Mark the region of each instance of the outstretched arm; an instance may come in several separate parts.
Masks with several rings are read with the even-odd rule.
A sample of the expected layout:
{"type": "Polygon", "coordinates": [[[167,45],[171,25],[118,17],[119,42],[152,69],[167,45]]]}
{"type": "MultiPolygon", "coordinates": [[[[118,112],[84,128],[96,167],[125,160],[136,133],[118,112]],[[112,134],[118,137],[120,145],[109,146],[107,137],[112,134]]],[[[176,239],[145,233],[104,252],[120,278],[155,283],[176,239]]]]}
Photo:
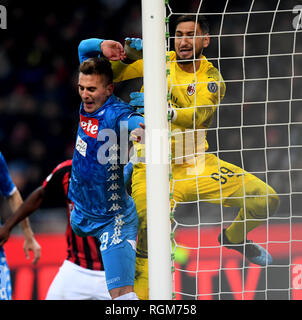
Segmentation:
{"type": "Polygon", "coordinates": [[[108,59],[114,61],[122,60],[126,59],[126,54],[122,44],[116,41],[112,40],[106,40],[95,38],[90,38],[92,39],[87,39],[80,42],[78,49],[78,54],[80,63],[90,58],[95,57],[99,57],[104,56],[108,59]]]}
{"type": "Polygon", "coordinates": [[[8,239],[12,228],[20,222],[22,228],[25,236],[25,241],[24,248],[26,256],[28,257],[28,251],[30,250],[34,252],[34,263],[37,263],[40,257],[41,250],[39,245],[33,237],[33,233],[30,226],[29,221],[27,217],[32,213],[39,208],[42,202],[44,194],[44,191],[42,187],[35,190],[23,203],[20,195],[17,190],[8,200],[12,210],[14,212],[6,221],[0,229],[0,245],[3,245],[8,239]]]}
{"type": "Polygon", "coordinates": [[[114,76],[114,82],[118,82],[135,78],[143,77],[143,64],[142,59],[135,61],[138,57],[142,55],[142,43],[141,39],[135,38],[126,38],[125,47],[123,48],[122,44],[116,41],[110,40],[106,40],[95,38],[89,38],[91,39],[82,40],[79,45],[78,50],[78,54],[80,63],[90,58],[95,57],[100,57],[103,55],[110,60],[114,76]]]}
{"type": "MultiPolygon", "coordinates": [[[[29,256],[29,251],[32,251],[34,255],[33,263],[36,264],[40,258],[41,254],[41,248],[39,244],[37,242],[34,237],[34,234],[31,228],[30,224],[29,219],[24,217],[26,219],[22,219],[17,222],[21,221],[20,222],[20,225],[24,234],[25,240],[24,245],[24,249],[25,255],[28,260],[29,256]]],[[[8,199],[9,205],[12,211],[12,212],[16,212],[18,209],[22,204],[22,198],[18,190],[16,190],[8,199]]]]}
{"type": "MultiPolygon", "coordinates": [[[[19,191],[13,182],[10,176],[7,164],[5,158],[0,151],[0,170],[1,180],[0,186],[1,194],[7,198],[12,213],[15,213],[22,204],[22,198],[19,191]]],[[[25,238],[24,249],[26,257],[28,258],[28,251],[30,250],[34,252],[34,264],[38,261],[40,257],[40,247],[34,238],[33,233],[30,226],[29,220],[25,219],[20,225],[23,230],[25,238]]]]}

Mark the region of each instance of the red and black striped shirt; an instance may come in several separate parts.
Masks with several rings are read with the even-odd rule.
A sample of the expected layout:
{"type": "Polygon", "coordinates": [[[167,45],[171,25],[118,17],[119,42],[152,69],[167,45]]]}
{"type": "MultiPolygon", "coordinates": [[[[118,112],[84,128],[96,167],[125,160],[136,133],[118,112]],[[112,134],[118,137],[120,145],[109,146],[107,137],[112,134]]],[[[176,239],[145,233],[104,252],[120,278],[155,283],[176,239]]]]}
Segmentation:
{"type": "Polygon", "coordinates": [[[67,198],[69,185],[72,162],[72,160],[68,160],[59,164],[45,180],[43,183],[43,188],[45,191],[45,195],[43,201],[44,206],[47,203],[58,206],[67,206],[67,217],[68,221],[67,225],[66,234],[68,249],[67,260],[68,260],[84,268],[92,270],[104,270],[101,254],[99,248],[99,241],[94,237],[89,236],[85,237],[78,237],[73,231],[70,225],[70,214],[74,204],[67,198]]]}

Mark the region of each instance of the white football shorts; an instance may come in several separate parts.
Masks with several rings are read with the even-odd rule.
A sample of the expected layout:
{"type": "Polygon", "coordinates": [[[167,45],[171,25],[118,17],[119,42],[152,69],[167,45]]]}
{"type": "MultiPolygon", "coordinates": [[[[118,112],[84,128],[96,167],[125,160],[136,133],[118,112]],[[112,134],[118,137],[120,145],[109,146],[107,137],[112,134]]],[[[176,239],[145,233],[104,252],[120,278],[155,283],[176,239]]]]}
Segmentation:
{"type": "Polygon", "coordinates": [[[105,275],[105,271],[97,271],[84,268],[77,265],[67,260],[65,260],[55,277],[50,286],[45,300],[111,300],[111,297],[108,291],[106,283],[105,275]]]}

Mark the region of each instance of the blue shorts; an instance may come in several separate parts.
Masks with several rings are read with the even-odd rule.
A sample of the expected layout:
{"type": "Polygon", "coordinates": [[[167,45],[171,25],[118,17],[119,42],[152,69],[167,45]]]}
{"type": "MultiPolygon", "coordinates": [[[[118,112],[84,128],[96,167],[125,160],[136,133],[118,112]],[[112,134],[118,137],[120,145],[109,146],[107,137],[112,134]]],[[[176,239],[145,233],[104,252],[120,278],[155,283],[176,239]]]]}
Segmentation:
{"type": "Polygon", "coordinates": [[[4,251],[2,247],[0,247],[0,300],[11,300],[12,298],[12,291],[10,273],[6,260],[6,257],[4,251]]]}
{"type": "Polygon", "coordinates": [[[136,246],[138,223],[137,213],[134,205],[133,207],[127,209],[121,214],[114,216],[108,220],[108,223],[93,221],[86,217],[75,207],[71,213],[70,222],[73,229],[76,234],[83,237],[89,235],[98,238],[100,242],[100,249],[104,265],[107,285],[109,292],[111,289],[130,285],[134,285],[135,268],[136,246]]]}

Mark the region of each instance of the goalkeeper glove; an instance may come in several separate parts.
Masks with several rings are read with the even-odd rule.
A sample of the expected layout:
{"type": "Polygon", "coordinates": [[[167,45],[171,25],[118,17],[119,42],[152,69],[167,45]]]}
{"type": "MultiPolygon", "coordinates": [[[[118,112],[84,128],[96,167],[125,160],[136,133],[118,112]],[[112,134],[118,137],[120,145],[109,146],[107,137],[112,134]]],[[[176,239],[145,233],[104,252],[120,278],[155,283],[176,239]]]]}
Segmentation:
{"type": "Polygon", "coordinates": [[[168,119],[172,121],[170,122],[174,122],[176,120],[177,116],[177,112],[170,104],[169,102],[168,107],[168,119]]]}
{"type": "Polygon", "coordinates": [[[143,46],[142,39],[138,38],[126,38],[125,41],[124,49],[128,58],[135,61],[143,58],[143,52],[142,50],[143,46]]]}
{"type": "MultiPolygon", "coordinates": [[[[137,107],[141,107],[143,108],[138,108],[137,111],[142,114],[144,114],[144,93],[142,92],[133,92],[129,94],[131,99],[129,103],[132,106],[137,107]]],[[[176,109],[171,106],[171,104],[168,104],[168,110],[169,120],[170,118],[173,123],[175,121],[177,117],[177,113],[176,109]]]]}
{"type": "Polygon", "coordinates": [[[138,108],[137,111],[142,114],[144,114],[144,93],[142,92],[133,92],[129,94],[131,99],[129,104],[132,106],[138,107],[142,107],[140,108],[138,108]]]}

